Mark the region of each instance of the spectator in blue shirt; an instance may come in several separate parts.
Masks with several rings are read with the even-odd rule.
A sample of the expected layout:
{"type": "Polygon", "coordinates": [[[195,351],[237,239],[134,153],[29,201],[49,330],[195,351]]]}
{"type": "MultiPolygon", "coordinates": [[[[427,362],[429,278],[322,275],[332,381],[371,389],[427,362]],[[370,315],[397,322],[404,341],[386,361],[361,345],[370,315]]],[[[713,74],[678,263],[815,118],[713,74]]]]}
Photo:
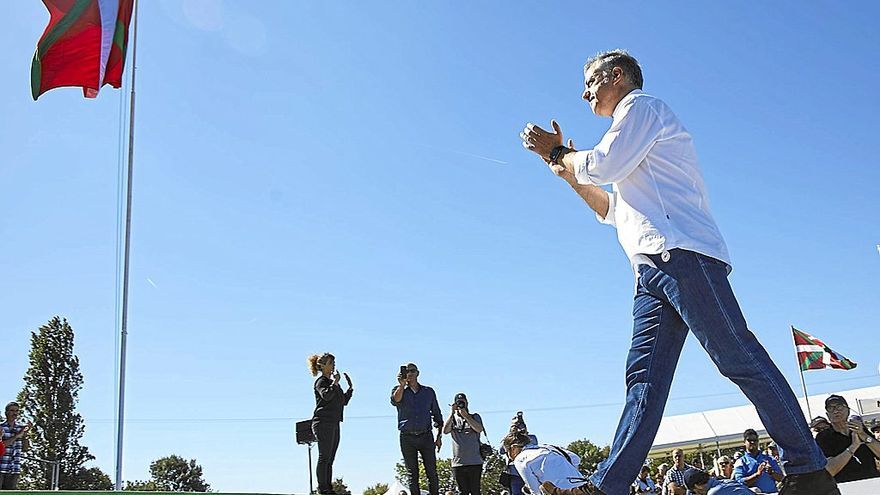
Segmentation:
{"type": "Polygon", "coordinates": [[[442,446],[442,435],[443,417],[434,390],[430,387],[422,385],[418,382],[419,370],[413,362],[402,366],[397,378],[399,385],[392,390],[391,403],[397,408],[401,450],[409,478],[410,495],[420,494],[419,482],[418,456],[421,455],[428,482],[430,495],[439,495],[439,481],[436,469],[436,454],[442,446]],[[432,425],[437,430],[436,438],[432,437],[432,425]]]}
{"type": "Polygon", "coordinates": [[[746,429],[743,435],[744,439],[745,452],[737,461],[734,468],[734,478],[749,487],[758,488],[761,493],[777,493],[777,483],[783,479],[781,468],[775,459],[761,452],[759,448],[759,438],[757,432],[752,429],[746,429]]]}

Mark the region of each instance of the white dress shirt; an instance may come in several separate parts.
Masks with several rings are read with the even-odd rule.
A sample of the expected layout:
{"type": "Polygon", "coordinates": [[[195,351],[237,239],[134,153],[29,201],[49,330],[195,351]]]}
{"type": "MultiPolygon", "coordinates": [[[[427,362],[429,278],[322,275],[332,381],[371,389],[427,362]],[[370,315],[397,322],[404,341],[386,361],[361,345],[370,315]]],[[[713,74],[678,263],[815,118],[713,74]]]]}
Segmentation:
{"type": "Polygon", "coordinates": [[[540,485],[545,481],[549,481],[561,488],[571,488],[585,484],[584,476],[577,468],[581,458],[572,452],[562,449],[568,454],[571,461],[552,447],[547,445],[528,445],[516,456],[513,463],[520,476],[534,495],[541,494],[540,485]]]}
{"type": "Polygon", "coordinates": [[[573,159],[576,179],[580,184],[613,185],[609,197],[609,211],[604,219],[597,215],[599,221],[616,227],[619,241],[634,266],[650,262],[647,257],[638,255],[657,254],[676,248],[698,252],[730,264],[730,259],[725,242],[710,212],[708,198],[691,136],[665,102],[635,89],[619,102],[612,115],[612,125],[594,149],[575,152],[573,159]]]}

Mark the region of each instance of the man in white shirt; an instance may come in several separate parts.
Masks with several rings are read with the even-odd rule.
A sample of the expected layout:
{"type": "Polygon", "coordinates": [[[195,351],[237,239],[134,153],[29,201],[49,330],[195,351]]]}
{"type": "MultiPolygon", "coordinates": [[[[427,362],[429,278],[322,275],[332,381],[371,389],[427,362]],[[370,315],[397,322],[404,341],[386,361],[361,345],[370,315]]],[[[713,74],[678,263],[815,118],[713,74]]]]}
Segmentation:
{"type": "Polygon", "coordinates": [[[574,453],[556,446],[532,443],[531,438],[527,434],[520,432],[511,432],[501,441],[506,453],[531,493],[535,495],[541,494],[541,485],[546,482],[552,482],[554,487],[567,488],[576,488],[583,484],[587,481],[577,467],[581,458],[574,453]]]}
{"type": "Polygon", "coordinates": [[[755,406],[766,429],[780,447],[787,474],[781,495],[830,495],[839,493],[833,480],[823,468],[827,462],[813,440],[799,404],[783,376],[748,327],[727,279],[731,261],[724,241],[710,211],[708,198],[691,135],[663,101],[642,92],[643,78],[638,62],[623,50],[600,53],[585,64],[585,89],[582,95],[595,115],[613,118],[610,128],[594,148],[578,151],[571,140],[564,147],[562,131],[554,120],[551,132],[529,122],[521,134],[523,146],[539,155],[555,174],[563,178],[596,213],[599,221],[616,227],[619,240],[632,265],[637,278],[634,306],[634,330],[626,368],[627,399],[608,459],[602,463],[580,492],[625,495],[648,453],[660,423],[679,356],[688,331],[692,331],[722,373],[736,383],[755,406]],[[610,193],[599,187],[611,185],[610,193]]]}

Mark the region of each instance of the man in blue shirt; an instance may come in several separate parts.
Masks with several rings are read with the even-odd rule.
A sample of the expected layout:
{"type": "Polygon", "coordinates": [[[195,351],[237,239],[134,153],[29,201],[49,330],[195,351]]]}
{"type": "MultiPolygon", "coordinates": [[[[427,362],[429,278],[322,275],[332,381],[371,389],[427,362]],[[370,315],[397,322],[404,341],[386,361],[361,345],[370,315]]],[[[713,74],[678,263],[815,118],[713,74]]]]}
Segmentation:
{"type": "Polygon", "coordinates": [[[420,495],[419,480],[418,456],[421,455],[427,478],[430,495],[439,495],[439,481],[436,469],[436,454],[442,446],[442,434],[443,418],[434,390],[418,382],[419,370],[413,362],[402,366],[397,378],[399,383],[392,391],[391,402],[397,409],[401,451],[408,474],[410,495],[420,495]],[[432,419],[433,427],[437,429],[436,438],[432,437],[432,419]]]}
{"type": "Polygon", "coordinates": [[[689,468],[684,474],[685,485],[689,491],[697,495],[755,495],[752,491],[739,481],[733,480],[720,480],[714,477],[710,477],[709,474],[696,468],[689,468]]]}
{"type": "Polygon", "coordinates": [[[734,478],[749,487],[754,487],[759,489],[761,493],[777,493],[777,483],[783,479],[780,467],[776,460],[760,451],[758,442],[759,438],[757,432],[751,428],[744,431],[744,440],[745,452],[736,463],[734,469],[734,478]]]}

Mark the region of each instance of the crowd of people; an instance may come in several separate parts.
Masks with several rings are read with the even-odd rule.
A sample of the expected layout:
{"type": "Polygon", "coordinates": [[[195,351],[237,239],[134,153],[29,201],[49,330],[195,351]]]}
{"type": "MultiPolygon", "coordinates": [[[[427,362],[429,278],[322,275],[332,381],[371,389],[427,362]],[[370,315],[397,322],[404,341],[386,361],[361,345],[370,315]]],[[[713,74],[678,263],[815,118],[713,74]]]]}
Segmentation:
{"type": "MultiPolygon", "coordinates": [[[[574,460],[569,453],[560,449],[525,443],[528,437],[512,430],[503,441],[514,466],[532,492],[542,490],[552,495],[625,495],[640,472],[658,430],[676,368],[686,337],[692,332],[722,374],[736,384],[756,408],[769,435],[779,444],[784,476],[778,463],[759,462],[751,455],[734,467],[762,486],[781,481],[781,495],[840,495],[833,474],[849,461],[845,452],[829,460],[814,440],[795,395],[768,353],[750,330],[728,279],[732,266],[727,246],[710,210],[708,194],[692,136],[665,101],[643,92],[643,72],[637,60],[624,50],[610,50],[589,58],[584,66],[583,98],[594,115],[611,118],[611,125],[594,148],[577,150],[571,138],[565,141],[559,124],[551,119],[549,130],[528,122],[520,133],[523,147],[537,155],[553,174],[563,179],[595,214],[598,221],[616,228],[618,240],[629,259],[635,276],[633,307],[633,333],[626,364],[626,401],[607,457],[588,478],[574,482],[574,476],[542,480],[540,476],[522,476],[536,458],[570,472],[563,461],[548,462],[551,456],[574,460]]],[[[456,432],[456,478],[463,493],[479,493],[471,481],[477,459],[463,454],[483,430],[481,420],[464,406],[453,405],[456,427],[446,427],[434,391],[418,383],[418,368],[411,363],[402,367],[390,401],[397,408],[401,450],[410,479],[410,494],[418,493],[418,456],[423,457],[430,495],[439,495],[435,459],[445,433],[456,432]]],[[[704,480],[676,463],[664,474],[676,495],[682,495],[690,480],[708,492],[728,489],[717,477],[704,480]]],[[[865,440],[860,438],[845,447],[857,455],[865,440]]],[[[590,281],[593,288],[601,288],[601,281],[590,281]]]]}
{"type": "MultiPolygon", "coordinates": [[[[753,429],[746,429],[743,434],[743,449],[738,451],[731,457],[724,455],[714,458],[711,469],[704,471],[685,463],[683,450],[677,448],[671,452],[672,465],[659,464],[655,477],[651,478],[651,469],[645,465],[631,488],[631,494],[674,495],[684,495],[688,493],[719,495],[743,493],[778,493],[785,473],[780,461],[778,447],[771,440],[762,451],[759,445],[759,434],[753,429]]],[[[880,420],[867,425],[858,415],[852,414],[846,399],[839,395],[831,395],[826,399],[825,406],[827,416],[816,416],[809,425],[815,435],[815,441],[828,460],[826,469],[838,483],[880,477],[880,420]]]]}
{"type": "MultiPolygon", "coordinates": [[[[420,371],[414,362],[401,366],[397,376],[397,384],[391,391],[390,402],[396,409],[400,448],[406,470],[409,494],[421,494],[419,458],[422,463],[430,495],[439,495],[436,453],[441,449],[444,435],[451,436],[453,454],[451,464],[459,495],[480,495],[484,460],[493,452],[479,440],[485,430],[481,416],[470,410],[467,394],[460,392],[454,395],[445,421],[435,390],[419,381],[420,371]]],[[[655,472],[644,462],[629,488],[630,495],[710,495],[771,494],[781,492],[786,475],[778,447],[771,440],[761,449],[759,433],[753,429],[743,431],[742,448],[730,456],[722,455],[712,460],[711,469],[699,468],[686,463],[684,450],[677,448],[670,453],[671,462],[658,465],[655,472]]],[[[590,495],[589,475],[579,469],[581,458],[575,453],[555,445],[539,443],[536,435],[530,433],[521,413],[516,413],[498,451],[509,460],[499,480],[504,489],[503,495],[590,495]]],[[[880,422],[876,422],[869,428],[858,415],[853,415],[844,397],[831,394],[825,403],[827,417],[815,417],[808,425],[815,434],[814,443],[827,457],[826,471],[837,483],[880,476],[880,422]]],[[[344,408],[352,398],[353,386],[349,376],[336,370],[335,356],[328,353],[308,357],[309,371],[317,377],[314,387],[316,405],[312,426],[319,448],[317,474],[319,495],[334,495],[332,484],[332,466],[339,444],[339,426],[344,408]],[[346,378],[347,390],[338,385],[342,375],[346,378]]]]}

